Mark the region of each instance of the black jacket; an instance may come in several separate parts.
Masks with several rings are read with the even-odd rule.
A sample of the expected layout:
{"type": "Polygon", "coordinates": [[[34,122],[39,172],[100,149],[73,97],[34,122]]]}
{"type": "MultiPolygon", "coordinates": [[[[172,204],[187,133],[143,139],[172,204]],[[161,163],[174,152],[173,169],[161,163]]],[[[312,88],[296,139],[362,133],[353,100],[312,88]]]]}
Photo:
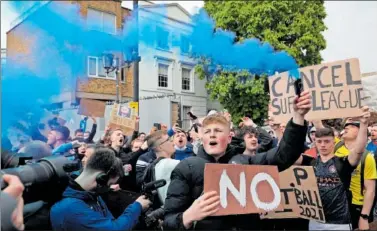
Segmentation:
{"type": "Polygon", "coordinates": [[[120,186],[122,189],[134,192],[139,192],[141,188],[137,185],[136,180],[136,163],[140,156],[147,152],[149,150],[144,150],[140,148],[138,151],[134,152],[126,153],[124,152],[120,153],[120,158],[122,161],[123,165],[129,164],[132,166],[132,170],[129,174],[128,176],[125,176],[121,179],[120,186]]]}
{"type": "MultiPolygon", "coordinates": [[[[264,153],[257,154],[255,157],[251,157],[243,155],[239,155],[236,149],[230,145],[227,150],[225,155],[217,161],[211,156],[204,152],[204,148],[201,146],[196,157],[190,157],[180,162],[171,174],[171,182],[169,186],[165,203],[165,209],[164,230],[170,230],[185,229],[183,225],[182,215],[203,192],[204,174],[205,163],[236,163],[266,165],[277,165],[280,171],[282,171],[292,165],[299,157],[304,149],[305,136],[307,127],[293,124],[291,120],[287,125],[285,133],[279,147],[264,153]]],[[[198,222],[194,225],[196,230],[229,230],[236,228],[243,230],[260,230],[259,214],[249,214],[247,215],[236,215],[228,216],[210,217],[198,222]]]]}
{"type": "Polygon", "coordinates": [[[143,184],[143,178],[145,170],[149,165],[151,163],[155,160],[157,159],[157,157],[155,153],[151,150],[146,153],[140,156],[137,161],[136,164],[136,182],[139,187],[143,184]]]}

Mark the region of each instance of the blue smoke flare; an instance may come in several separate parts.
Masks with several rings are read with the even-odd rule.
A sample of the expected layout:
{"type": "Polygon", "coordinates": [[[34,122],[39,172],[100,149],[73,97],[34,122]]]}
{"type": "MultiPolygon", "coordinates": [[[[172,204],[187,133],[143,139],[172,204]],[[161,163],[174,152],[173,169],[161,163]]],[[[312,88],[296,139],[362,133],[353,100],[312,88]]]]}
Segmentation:
{"type": "MultiPolygon", "coordinates": [[[[139,28],[136,27],[134,13],[125,19],[124,29],[113,34],[92,30],[91,21],[83,17],[80,12],[80,5],[63,3],[58,1],[51,1],[39,8],[13,30],[16,37],[24,38],[31,43],[25,45],[26,49],[22,51],[9,51],[6,67],[3,71],[2,82],[2,131],[14,121],[31,111],[35,114],[41,114],[40,105],[49,103],[52,97],[67,91],[75,89],[77,79],[87,79],[87,56],[101,57],[104,52],[122,53],[125,59],[133,59],[135,47],[142,47],[155,48],[160,31],[167,31],[170,35],[171,49],[178,49],[181,45],[180,31],[167,25],[166,9],[159,10],[159,14],[154,14],[148,18],[139,17],[139,28]]],[[[193,30],[184,32],[191,46],[191,55],[195,58],[204,58],[210,61],[207,69],[212,73],[218,70],[235,71],[246,70],[253,74],[270,74],[297,69],[298,67],[294,59],[284,51],[276,52],[270,44],[261,42],[256,39],[247,39],[238,43],[234,42],[236,36],[233,32],[216,29],[213,19],[202,9],[192,18],[193,30]]],[[[30,6],[30,2],[26,1],[6,1],[16,13],[21,13],[30,6]]],[[[293,71],[292,75],[297,77],[297,71],[293,71]]]]}

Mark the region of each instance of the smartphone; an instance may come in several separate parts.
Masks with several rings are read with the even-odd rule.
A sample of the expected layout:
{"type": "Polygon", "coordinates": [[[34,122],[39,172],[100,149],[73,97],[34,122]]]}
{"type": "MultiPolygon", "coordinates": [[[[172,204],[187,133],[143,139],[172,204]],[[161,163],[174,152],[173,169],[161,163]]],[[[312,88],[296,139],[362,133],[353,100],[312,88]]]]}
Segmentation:
{"type": "Polygon", "coordinates": [[[152,125],[158,129],[156,130],[161,130],[161,124],[159,123],[155,123],[152,125]]]}
{"type": "Polygon", "coordinates": [[[295,92],[297,96],[301,96],[300,95],[303,90],[303,88],[302,79],[299,79],[295,80],[294,84],[295,92]]]}

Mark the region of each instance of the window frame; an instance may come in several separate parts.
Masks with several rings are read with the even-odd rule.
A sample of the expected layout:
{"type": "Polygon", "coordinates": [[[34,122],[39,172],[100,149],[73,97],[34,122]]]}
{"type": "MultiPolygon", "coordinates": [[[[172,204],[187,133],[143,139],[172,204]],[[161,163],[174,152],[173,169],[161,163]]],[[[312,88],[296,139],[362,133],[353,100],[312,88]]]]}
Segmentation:
{"type": "Polygon", "coordinates": [[[195,91],[195,75],[194,66],[188,65],[183,63],[181,64],[180,73],[180,84],[181,92],[190,93],[194,93],[195,91]],[[190,71],[190,76],[189,74],[190,80],[190,89],[188,90],[183,89],[183,69],[191,70],[190,71]]]}
{"type": "Polygon", "coordinates": [[[188,36],[187,36],[183,34],[181,35],[181,39],[180,50],[181,54],[185,55],[189,55],[191,51],[191,45],[189,41],[188,36]],[[187,46],[187,52],[182,50],[183,46],[183,40],[185,39],[187,43],[188,48],[187,46]]]}
{"type": "Polygon", "coordinates": [[[156,37],[157,35],[156,44],[156,48],[161,50],[170,51],[171,47],[169,42],[170,32],[162,27],[160,26],[156,26],[156,37]],[[159,46],[159,35],[160,33],[158,32],[166,32],[167,36],[166,37],[166,47],[163,47],[159,46]]]}
{"type": "MultiPolygon", "coordinates": [[[[87,15],[86,19],[88,20],[88,13],[90,10],[99,12],[101,15],[101,26],[100,24],[101,30],[99,31],[105,33],[115,35],[117,34],[117,15],[111,12],[109,12],[97,9],[92,7],[88,7],[87,11],[87,15]],[[104,14],[106,14],[114,16],[114,30],[113,32],[109,32],[104,30],[104,14]]],[[[95,30],[94,28],[93,30],[95,30]]]]}
{"type": "Polygon", "coordinates": [[[157,68],[157,87],[163,89],[169,89],[169,67],[170,65],[165,63],[159,62],[158,61],[157,68]],[[167,86],[166,87],[162,86],[160,86],[160,65],[162,66],[166,66],[167,70],[166,83],[167,86]]]}
{"type": "Polygon", "coordinates": [[[87,73],[88,77],[93,78],[103,79],[112,80],[116,80],[117,75],[116,75],[115,71],[111,72],[115,76],[111,76],[105,72],[105,76],[100,76],[99,70],[100,66],[99,60],[101,59],[100,57],[92,56],[88,56],[87,59],[87,73]],[[96,75],[91,75],[89,69],[90,71],[89,61],[91,58],[96,60],[96,75]]]}

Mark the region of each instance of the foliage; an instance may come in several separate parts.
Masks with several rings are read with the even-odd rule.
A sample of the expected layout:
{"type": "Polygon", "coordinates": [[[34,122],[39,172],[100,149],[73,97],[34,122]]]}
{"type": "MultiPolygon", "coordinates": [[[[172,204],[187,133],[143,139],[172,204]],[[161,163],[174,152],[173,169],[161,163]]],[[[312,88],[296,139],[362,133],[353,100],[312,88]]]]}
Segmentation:
{"type": "MultiPolygon", "coordinates": [[[[257,38],[264,42],[268,42],[277,50],[285,50],[295,58],[300,67],[311,65],[318,64],[322,61],[320,51],[326,48],[326,42],[321,32],[327,29],[323,21],[326,16],[324,5],[324,1],[210,1],[206,0],[204,7],[208,13],[215,21],[217,27],[235,32],[239,43],[248,38],[257,38]]],[[[267,110],[269,97],[267,92],[264,91],[264,83],[265,77],[253,79],[251,73],[233,73],[218,71],[213,76],[209,76],[206,70],[209,61],[201,58],[197,67],[196,72],[200,78],[207,78],[209,81],[206,86],[212,99],[217,99],[233,116],[234,122],[238,123],[240,117],[251,113],[253,119],[257,122],[262,122],[267,116],[267,110]],[[245,76],[249,76],[247,81],[243,81],[245,76]]]]}

